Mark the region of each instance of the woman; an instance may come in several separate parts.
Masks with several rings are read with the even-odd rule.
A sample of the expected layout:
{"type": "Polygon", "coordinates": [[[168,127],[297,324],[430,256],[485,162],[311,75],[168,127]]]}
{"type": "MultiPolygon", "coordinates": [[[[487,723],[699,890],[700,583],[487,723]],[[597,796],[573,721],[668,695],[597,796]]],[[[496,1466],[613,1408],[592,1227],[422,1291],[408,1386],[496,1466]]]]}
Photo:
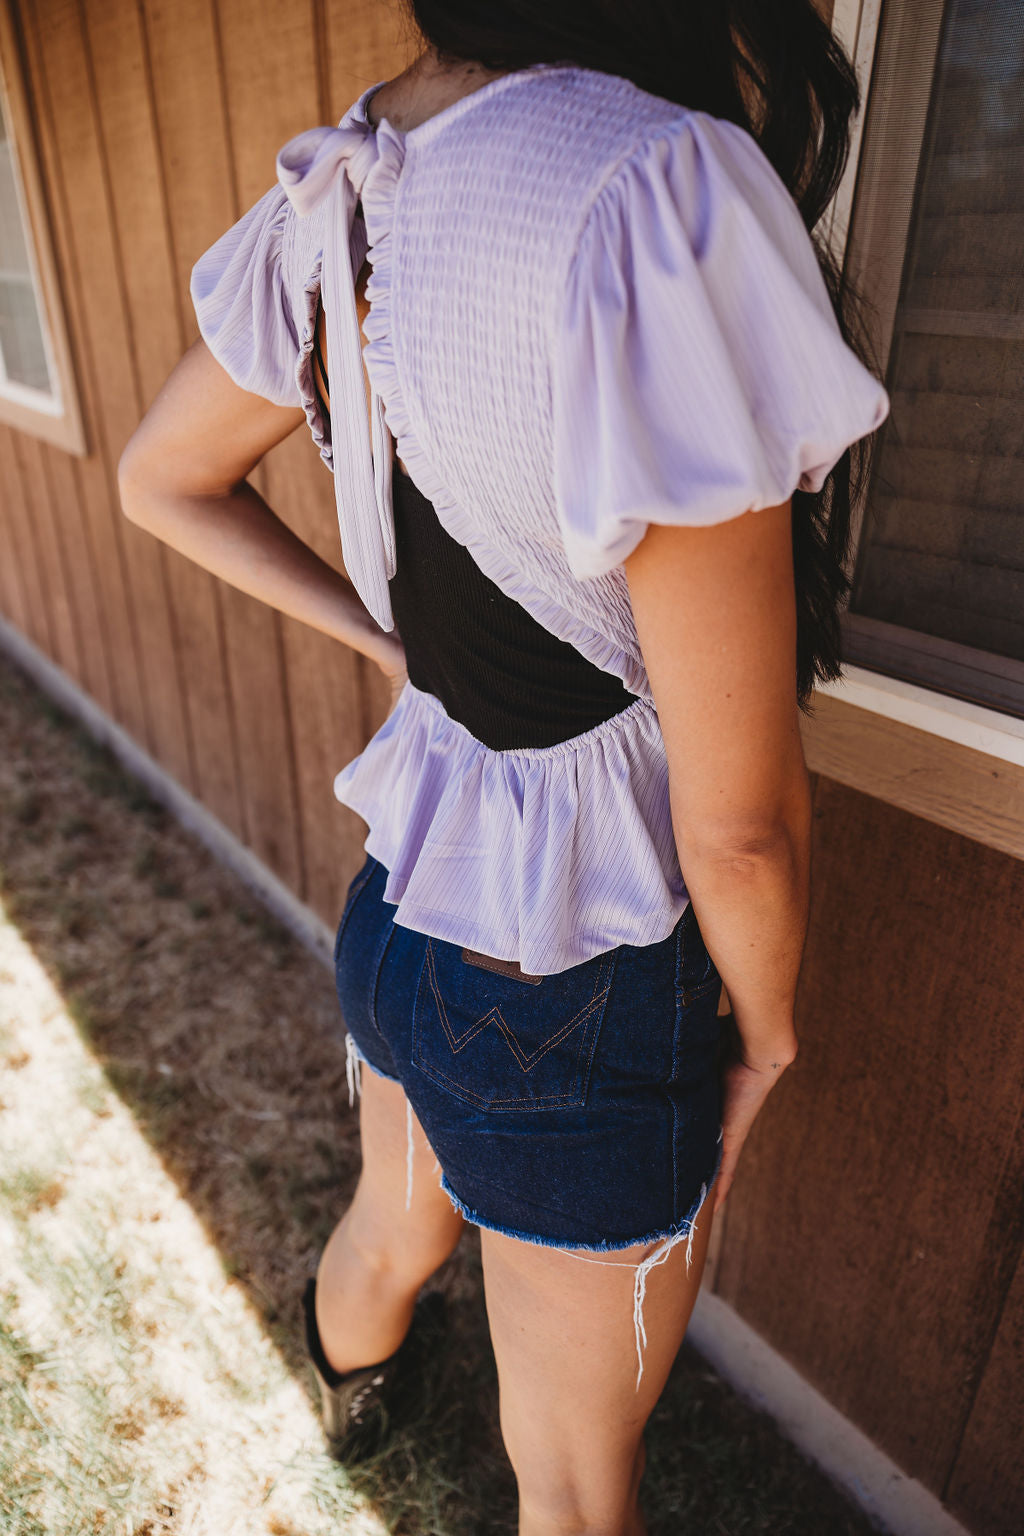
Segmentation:
{"type": "Polygon", "coordinates": [[[499,1372],[502,1432],[519,1482],[521,1532],[641,1532],[642,1429],[664,1385],[694,1303],[711,1229],[754,1117],[796,1052],[792,1012],[808,902],[809,797],[797,719],[815,678],[838,675],[837,623],[849,522],[851,450],[885,419],[887,395],[850,346],[839,283],[808,236],[841,174],[857,91],[850,67],[809,0],[704,0],[679,6],[574,0],[409,0],[425,49],[405,73],[363,93],[338,126],[301,135],[280,153],[277,186],[197,263],[192,285],[201,331],[125,451],[120,480],[126,514],[218,575],[373,658],[393,683],[392,713],[334,787],[368,822],[367,861],[349,888],[334,957],[354,1070],[360,1065],[363,1169],[354,1200],[327,1244],[306,1297],[308,1337],[337,1454],[382,1420],[422,1285],[455,1248],[466,1218],[480,1225],[488,1312],[499,1372]],[[288,532],[243,477],[305,418],[334,476],[348,583],[288,532]],[[740,1044],[720,1075],[718,1001],[725,981],[740,1044]]]}

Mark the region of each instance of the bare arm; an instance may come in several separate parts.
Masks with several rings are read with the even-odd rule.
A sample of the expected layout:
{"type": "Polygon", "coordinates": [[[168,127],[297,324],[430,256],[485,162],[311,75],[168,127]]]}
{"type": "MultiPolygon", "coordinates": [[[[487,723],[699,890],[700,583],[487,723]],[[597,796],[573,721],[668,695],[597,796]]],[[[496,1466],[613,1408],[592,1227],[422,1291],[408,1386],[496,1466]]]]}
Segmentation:
{"type": "Polygon", "coordinates": [[[674,830],[681,867],[705,941],[726,986],[742,1043],[742,1058],[726,1070],[724,1113],[724,1147],[717,1202],[724,1200],[747,1132],[767,1093],[796,1054],[793,1014],[797,977],[806,935],[809,879],[810,794],[800,738],[795,690],[795,604],[791,553],[790,502],[706,528],[651,526],[625,565],[636,626],[666,746],[674,830]]]}
{"type": "Polygon", "coordinates": [[[365,608],[351,584],[289,530],[245,479],[262,457],[304,420],[302,409],[277,406],[237,386],[200,339],[179,362],[124,451],[119,465],[119,486],[125,515],[189,558],[236,587],[369,656],[390,676],[400,675],[404,655],[396,634],[383,632],[365,608]]]}

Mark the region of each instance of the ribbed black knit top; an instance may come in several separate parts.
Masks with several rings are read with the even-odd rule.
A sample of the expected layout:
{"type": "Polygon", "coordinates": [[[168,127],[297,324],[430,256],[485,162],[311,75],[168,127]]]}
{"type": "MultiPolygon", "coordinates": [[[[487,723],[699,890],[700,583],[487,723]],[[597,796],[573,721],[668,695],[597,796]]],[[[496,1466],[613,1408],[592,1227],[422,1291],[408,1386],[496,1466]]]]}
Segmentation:
{"type": "MultiPolygon", "coordinates": [[[[619,678],[595,666],[573,647],[550,633],[481,571],[466,548],[445,531],[432,504],[394,460],[392,494],[396,546],[396,573],[388,584],[392,611],[406,655],[410,683],[439,699],[447,714],[492,750],[550,746],[586,732],[636,702],[619,678]]],[[[327,376],[317,341],[317,360],[325,380],[327,376]]],[[[318,387],[320,405],[326,416],[327,409],[318,387]]]]}

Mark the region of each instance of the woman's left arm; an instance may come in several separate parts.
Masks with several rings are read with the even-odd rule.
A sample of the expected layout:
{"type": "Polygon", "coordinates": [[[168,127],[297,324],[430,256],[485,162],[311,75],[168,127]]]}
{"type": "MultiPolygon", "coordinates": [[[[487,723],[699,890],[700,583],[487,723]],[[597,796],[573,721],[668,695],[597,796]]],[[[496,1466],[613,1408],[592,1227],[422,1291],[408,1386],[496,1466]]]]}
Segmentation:
{"type": "Polygon", "coordinates": [[[229,584],[368,656],[394,681],[404,677],[404,653],[396,632],[381,631],[350,583],[287,528],[245,478],[266,454],[305,420],[301,408],[278,405],[237,386],[201,339],[181,359],[128,443],[119,463],[119,487],[123,509],[128,518],[229,584]]]}
{"type": "Polygon", "coordinates": [[[725,985],[739,1037],[740,1055],[726,1066],[723,1085],[723,1152],[716,1199],[720,1206],[728,1191],[742,1146],[761,1105],[797,1052],[794,1022],[797,981],[808,924],[811,814],[810,786],[801,743],[796,688],[796,608],[791,535],[792,503],[788,502],[706,526],[651,525],[624,564],[637,631],[667,752],[672,819],[680,865],[705,942],[725,985]]]}

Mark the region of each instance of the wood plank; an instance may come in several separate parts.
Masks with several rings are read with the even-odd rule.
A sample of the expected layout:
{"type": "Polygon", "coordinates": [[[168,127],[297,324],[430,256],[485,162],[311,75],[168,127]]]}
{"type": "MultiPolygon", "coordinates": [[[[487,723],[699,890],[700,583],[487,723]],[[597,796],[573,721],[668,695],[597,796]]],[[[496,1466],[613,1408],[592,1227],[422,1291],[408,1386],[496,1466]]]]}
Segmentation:
{"type": "Polygon", "coordinates": [[[47,483],[75,612],[81,681],[84,687],[109,715],[117,717],[108,658],[106,619],[97,596],[101,589],[88,522],[83,511],[72,457],[64,451],[45,445],[41,449],[42,467],[47,483]]]}
{"type": "Polygon", "coordinates": [[[0,582],[5,613],[23,633],[33,638],[33,626],[39,620],[38,599],[33,600],[33,593],[38,580],[34,552],[25,546],[25,535],[22,518],[23,509],[20,485],[10,431],[0,424],[0,582]]]}
{"type": "Polygon", "coordinates": [[[922,211],[931,216],[952,213],[999,213],[1014,201],[1024,180],[1024,148],[1010,145],[977,148],[960,144],[950,152],[931,155],[928,179],[922,198],[922,211]]]}
{"type": "MultiPolygon", "coordinates": [[[[232,193],[223,138],[217,156],[205,115],[195,115],[196,42],[215,43],[209,6],[197,7],[193,17],[160,5],[149,8],[146,33],[136,12],[127,20],[117,8],[87,0],[87,10],[117,224],[126,273],[126,301],[132,324],[142,403],[151,401],[196,330],[186,288],[191,263],[182,264],[178,248],[194,241],[192,170],[199,168],[199,185],[214,197],[207,224],[208,244],[230,220],[232,193]],[[211,183],[210,169],[219,163],[221,175],[211,183]],[[185,32],[188,22],[198,23],[195,36],[185,32]],[[184,208],[187,223],[175,225],[184,208]]],[[[193,786],[204,802],[235,832],[244,836],[245,819],[239,796],[237,756],[223,636],[223,616],[213,577],[171,549],[163,549],[191,747],[190,773],[193,786]]],[[[217,90],[216,72],[208,60],[207,89],[217,90]]]]}
{"type": "Polygon", "coordinates": [[[887,439],[882,455],[880,479],[887,494],[928,501],[953,502],[969,505],[976,502],[1013,511],[1020,506],[1022,466],[1020,459],[965,454],[959,444],[950,443],[944,448],[920,446],[908,443],[897,444],[887,439]]]}
{"type": "Polygon", "coordinates": [[[192,265],[241,213],[233,177],[227,115],[219,60],[220,40],[213,0],[144,0],[144,14],[153,89],[153,99],[164,171],[165,189],[184,340],[191,343],[199,334],[188,292],[192,265]]]}
{"type": "Polygon", "coordinates": [[[908,1472],[940,1492],[956,1456],[976,1374],[985,1361],[1016,1261],[1019,1236],[1007,1223],[1006,1186],[1024,1087],[1024,1047],[1018,1002],[1024,988],[1024,864],[822,777],[815,795],[811,926],[797,1003],[801,1056],[755,1125],[735,1187],[717,1291],[908,1472]]]}
{"type": "Polygon", "coordinates": [[[336,122],[365,89],[379,81],[400,74],[419,53],[421,45],[407,20],[401,0],[323,0],[323,45],[327,60],[328,108],[330,120],[336,122]]]}
{"type": "MultiPolygon", "coordinates": [[[[290,675],[293,668],[319,667],[302,635],[291,634],[286,645],[282,618],[238,593],[224,592],[229,664],[236,713],[243,792],[252,847],[303,897],[307,896],[306,839],[303,832],[298,763],[305,751],[302,718],[297,719],[290,704],[290,675]]],[[[229,141],[232,147],[233,178],[241,208],[247,208],[274,183],[276,154],[283,143],[319,116],[319,68],[316,55],[316,18],[312,2],[282,8],[271,0],[220,0],[218,14],[229,141]]],[[[269,495],[273,477],[269,459],[259,482],[262,493],[269,495]]],[[[301,688],[306,712],[312,679],[303,678],[301,688]]]]}
{"type": "Polygon", "coordinates": [[[27,503],[17,445],[18,435],[13,430],[0,423],[0,461],[3,467],[3,494],[11,553],[10,565],[16,576],[18,589],[21,595],[22,623],[25,632],[40,648],[49,654],[52,646],[44,577],[30,507],[27,503]]]}
{"type": "MultiPolygon", "coordinates": [[[[188,293],[192,265],[238,215],[219,66],[219,38],[211,0],[146,0],[143,12],[152,83],[154,113],[162,161],[173,282],[178,299],[177,345],[182,348],[197,337],[198,329],[188,293]]],[[[225,586],[172,551],[168,561],[168,577],[176,616],[192,736],[198,797],[245,842],[250,838],[240,781],[239,754],[225,640],[225,586]]]]}
{"type": "MultiPolygon", "coordinates": [[[[969,20],[963,11],[957,17],[960,49],[968,53],[964,45],[969,35],[974,67],[958,73],[947,64],[941,90],[941,109],[935,125],[932,153],[946,155],[966,148],[1001,148],[1007,144],[1009,123],[1003,113],[993,109],[992,98],[993,87],[991,70],[980,67],[982,60],[1020,58],[1016,37],[1010,35],[1011,6],[993,7],[969,20]],[[979,42],[986,20],[994,25],[994,39],[991,43],[979,42]]],[[[999,86],[1007,101],[1021,98],[1021,71],[1011,74],[1009,69],[1000,73],[999,86]]],[[[953,50],[947,46],[947,57],[953,50]]]]}
{"type": "Polygon", "coordinates": [[[1018,660],[1024,660],[1024,576],[1021,571],[988,565],[974,566],[963,561],[873,544],[863,558],[857,589],[856,612],[1018,660]]]}
{"type": "MultiPolygon", "coordinates": [[[[99,270],[91,265],[87,291],[109,319],[101,337],[92,334],[103,381],[100,405],[105,424],[101,439],[116,507],[116,459],[140,418],[143,407],[165,377],[179,349],[167,346],[167,310],[173,318],[175,298],[166,257],[166,234],[158,160],[154,152],[151,109],[135,6],[97,6],[92,0],[83,0],[80,35],[81,58],[74,57],[94,120],[94,146],[85,173],[96,177],[95,192],[103,191],[100,249],[108,265],[101,287],[99,270]]],[[[184,697],[184,684],[168,580],[168,551],[157,541],[129,523],[125,543],[131,574],[144,601],[138,607],[140,658],[151,704],[150,717],[154,756],[187,788],[195,788],[190,733],[184,697]]]]}
{"type": "Polygon", "coordinates": [[[315,27],[312,0],[296,0],[285,6],[274,0],[219,0],[218,12],[223,53],[224,81],[237,185],[242,209],[249,207],[275,182],[277,150],[294,134],[313,125],[318,113],[318,73],[315,50],[315,27]]]}
{"type": "MultiPolygon", "coordinates": [[[[946,1497],[951,1509],[973,1530],[988,1536],[1019,1536],[1024,1499],[1024,1459],[1020,1455],[1022,1423],[1020,1383],[1024,1377],[1024,1256],[1020,1257],[955,1464],[946,1497]]],[[[1019,1183],[1014,1206],[1009,1222],[1020,1228],[1019,1183]]]]}
{"type": "Polygon", "coordinates": [[[804,747],[809,769],[1018,859],[1024,859],[1024,769],[826,695],[815,695],[815,719],[800,721],[804,747]]]}
{"type": "Polygon", "coordinates": [[[935,390],[971,396],[997,396],[1009,400],[1017,399],[1024,390],[1024,342],[977,336],[918,334],[907,333],[901,337],[898,376],[899,386],[908,390],[935,390]]]}
{"type": "Polygon", "coordinates": [[[1024,427],[1018,402],[985,392],[966,394],[959,390],[955,393],[933,390],[925,393],[917,386],[906,388],[897,386],[891,393],[893,418],[897,420],[903,445],[910,447],[940,448],[955,444],[955,450],[967,454],[1005,457],[1024,454],[1024,427]]]}
{"type": "MultiPolygon", "coordinates": [[[[957,212],[923,213],[918,218],[914,249],[915,273],[934,272],[951,277],[968,273],[993,280],[998,284],[1019,269],[1023,252],[1019,215],[1012,196],[1004,204],[977,212],[957,212]]],[[[907,302],[916,303],[917,282],[911,278],[907,302]]],[[[953,309],[960,310],[970,307],[957,300],[953,309]]],[[[993,309],[991,297],[984,308],[993,309]]]]}
{"type": "MultiPolygon", "coordinates": [[[[105,618],[116,719],[148,750],[152,745],[139,649],[137,610],[142,599],[131,576],[127,548],[131,527],[119,512],[107,455],[101,453],[100,381],[106,381],[100,357],[94,354],[92,340],[98,326],[102,332],[105,318],[93,295],[92,264],[97,254],[93,225],[102,220],[105,195],[87,84],[82,82],[83,62],[77,7],[68,0],[53,0],[44,13],[27,8],[22,12],[32,98],[38,113],[40,150],[50,203],[56,250],[77,368],[86,435],[93,452],[73,465],[79,501],[95,555],[95,570],[100,585],[96,596],[105,618]],[[74,145],[77,137],[91,140],[80,156],[74,145]],[[86,177],[85,186],[78,186],[79,173],[86,177]],[[89,206],[98,197],[98,208],[89,206]]],[[[109,227],[104,245],[109,248],[109,227]]]]}
{"type": "Polygon", "coordinates": [[[12,432],[12,443],[20,480],[21,497],[27,519],[31,524],[49,635],[48,653],[71,676],[80,681],[79,642],[58,532],[54,525],[54,516],[41,459],[41,444],[35,439],[19,432],[12,432]]]}
{"type": "Polygon", "coordinates": [[[360,818],[333,798],[334,775],[362,750],[363,674],[357,654],[288,618],[281,624],[295,752],[300,830],[304,852],[305,900],[329,926],[337,924],[346,887],[365,857],[363,849],[367,828],[360,818]]]}
{"type": "Polygon", "coordinates": [[[1019,299],[1019,276],[1008,259],[1001,261],[997,270],[976,271],[970,264],[970,259],[967,255],[957,267],[934,271],[924,268],[915,274],[907,288],[907,303],[912,309],[927,311],[977,312],[982,318],[987,312],[999,316],[1013,313],[1019,299]]]}

